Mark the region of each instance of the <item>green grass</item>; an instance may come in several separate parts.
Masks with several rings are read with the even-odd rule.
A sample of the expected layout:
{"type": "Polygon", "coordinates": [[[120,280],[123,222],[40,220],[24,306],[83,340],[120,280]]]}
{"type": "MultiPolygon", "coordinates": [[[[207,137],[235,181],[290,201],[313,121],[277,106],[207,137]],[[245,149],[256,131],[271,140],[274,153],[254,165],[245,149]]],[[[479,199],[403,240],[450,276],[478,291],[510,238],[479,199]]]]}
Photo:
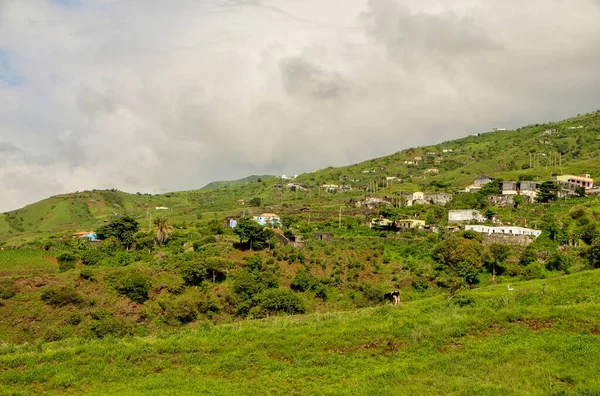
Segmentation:
{"type": "Polygon", "coordinates": [[[49,274],[53,274],[57,272],[57,264],[53,260],[52,253],[36,250],[9,250],[0,250],[0,272],[1,276],[13,276],[20,275],[35,276],[49,274]]]}
{"type": "Polygon", "coordinates": [[[5,346],[0,349],[0,386],[4,394],[209,394],[495,394],[599,394],[600,383],[600,271],[589,271],[549,280],[515,283],[513,292],[502,286],[484,288],[466,293],[461,299],[447,300],[441,296],[404,304],[397,308],[384,306],[351,312],[270,319],[200,328],[162,337],[89,341],[73,339],[62,342],[20,346],[5,346]]]}

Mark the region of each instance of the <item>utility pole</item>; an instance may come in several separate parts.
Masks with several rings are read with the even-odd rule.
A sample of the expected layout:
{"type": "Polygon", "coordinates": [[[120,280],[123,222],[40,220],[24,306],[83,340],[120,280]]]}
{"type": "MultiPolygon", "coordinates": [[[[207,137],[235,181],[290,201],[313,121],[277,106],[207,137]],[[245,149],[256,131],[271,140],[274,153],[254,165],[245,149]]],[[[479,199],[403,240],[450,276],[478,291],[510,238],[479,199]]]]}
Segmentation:
{"type": "Polygon", "coordinates": [[[339,212],[339,227],[341,230],[341,219],[342,207],[340,207],[339,212]]]}

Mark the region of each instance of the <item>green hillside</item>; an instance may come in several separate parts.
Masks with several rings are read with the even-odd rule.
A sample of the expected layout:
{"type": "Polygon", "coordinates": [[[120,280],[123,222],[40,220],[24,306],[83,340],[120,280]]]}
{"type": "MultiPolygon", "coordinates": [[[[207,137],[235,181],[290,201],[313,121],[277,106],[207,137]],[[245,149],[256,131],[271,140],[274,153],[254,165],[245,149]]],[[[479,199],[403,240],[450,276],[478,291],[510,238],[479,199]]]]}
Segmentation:
{"type": "Polygon", "coordinates": [[[229,181],[218,181],[212,182],[200,189],[205,190],[217,188],[222,187],[228,187],[243,186],[251,183],[262,182],[260,181],[276,178],[276,176],[270,175],[252,175],[241,179],[229,181]]]}
{"type": "Polygon", "coordinates": [[[236,181],[211,183],[200,190],[175,192],[159,195],[129,194],[117,191],[90,191],[57,196],[5,214],[5,221],[0,220],[0,240],[30,240],[41,235],[78,231],[99,226],[113,215],[131,214],[146,225],[158,212],[152,208],[164,206],[170,209],[159,213],[178,223],[195,224],[216,217],[221,218],[273,211],[282,214],[297,215],[297,209],[308,206],[315,212],[322,212],[321,219],[334,218],[339,205],[346,206],[351,198],[361,199],[367,194],[394,196],[401,192],[428,191],[454,192],[472,183],[474,178],[483,174],[507,180],[522,178],[547,181],[553,173],[595,174],[600,167],[600,111],[557,122],[531,125],[512,131],[489,132],[424,147],[407,149],[388,156],[369,160],[358,164],[335,168],[331,167],[314,172],[300,175],[295,180],[284,180],[268,175],[247,177],[236,181]],[[327,193],[321,188],[323,184],[345,185],[350,188],[346,192],[327,193]],[[306,190],[294,191],[285,186],[290,182],[303,185],[306,190]],[[261,207],[250,207],[251,198],[261,198],[261,207]],[[246,201],[245,207],[238,204],[240,200],[246,201]],[[433,174],[431,169],[436,169],[439,174],[433,174]],[[406,165],[406,160],[416,163],[406,165]]]}
{"type": "Polygon", "coordinates": [[[463,293],[453,300],[437,297],[403,304],[398,307],[383,306],[344,313],[330,313],[214,326],[206,325],[167,336],[85,341],[72,340],[34,345],[0,347],[0,384],[4,394],[168,394],[382,394],[582,394],[591,395],[600,393],[600,299],[600,271],[590,271],[549,280],[514,283],[510,291],[503,285],[463,293]]]}
{"type": "Polygon", "coordinates": [[[600,111],[556,123],[485,133],[449,142],[408,150],[345,167],[327,168],[291,179],[252,176],[235,182],[217,182],[202,189],[154,195],[107,190],[85,191],[55,196],[0,216],[0,394],[203,394],[574,394],[600,394],[600,369],[596,357],[600,351],[600,196],[589,190],[561,197],[559,187],[548,181],[540,189],[537,200],[516,199],[504,205],[488,198],[500,193],[501,179],[549,181],[553,173],[589,173],[596,178],[600,163],[600,111]],[[484,226],[524,226],[541,232],[537,238],[520,235],[486,235],[448,223],[451,209],[481,212],[484,226]],[[406,205],[407,192],[452,192],[451,202],[406,205]],[[276,212],[282,222],[277,228],[261,225],[249,217],[276,212]],[[497,178],[476,192],[460,192],[482,174],[497,178]],[[426,227],[403,229],[385,226],[385,222],[415,220],[426,227]],[[390,307],[385,294],[399,289],[402,305],[390,307]],[[76,238],[74,232],[97,230],[99,241],[76,238]],[[229,217],[238,219],[237,228],[228,228],[229,217]]]}

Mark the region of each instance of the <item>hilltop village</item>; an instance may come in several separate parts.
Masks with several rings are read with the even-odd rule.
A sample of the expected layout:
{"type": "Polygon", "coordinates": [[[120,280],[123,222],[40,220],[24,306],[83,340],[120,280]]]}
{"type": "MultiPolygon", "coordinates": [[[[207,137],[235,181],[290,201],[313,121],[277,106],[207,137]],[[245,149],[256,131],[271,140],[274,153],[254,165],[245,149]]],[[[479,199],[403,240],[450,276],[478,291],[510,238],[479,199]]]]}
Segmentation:
{"type": "MultiPolygon", "coordinates": [[[[553,174],[550,180],[538,181],[522,179],[505,181],[484,175],[475,178],[471,184],[452,193],[430,192],[399,193],[393,196],[366,195],[361,199],[353,198],[348,201],[345,208],[364,209],[365,217],[361,222],[374,230],[387,231],[399,233],[420,231],[438,233],[441,227],[450,232],[469,231],[480,233],[488,244],[498,243],[508,245],[512,244],[527,245],[542,234],[537,223],[530,228],[502,221],[500,217],[495,215],[493,208],[516,208],[522,204],[542,204],[559,199],[566,200],[570,198],[600,194],[600,189],[594,187],[594,180],[590,174],[581,175],[553,174]],[[472,208],[448,209],[446,221],[438,222],[428,222],[417,215],[405,218],[400,218],[392,213],[394,208],[407,208],[422,205],[445,206],[452,202],[454,197],[464,194],[482,192],[489,206],[488,210],[484,212],[472,208]],[[380,212],[377,217],[368,218],[368,213],[380,212]]],[[[263,213],[250,218],[262,226],[267,226],[277,230],[282,228],[281,217],[274,213],[263,213]]],[[[346,185],[324,184],[319,188],[326,194],[346,193],[352,191],[352,187],[346,185]]],[[[309,185],[288,182],[285,186],[277,184],[272,188],[280,190],[286,188],[292,191],[310,191],[309,185]]],[[[289,232],[290,239],[282,238],[283,243],[292,243],[296,246],[302,246],[302,236],[289,232]]],[[[234,229],[242,215],[235,217],[229,217],[226,222],[227,227],[234,229]]],[[[385,177],[386,185],[403,182],[395,177],[385,177]]],[[[238,200],[237,205],[246,206],[245,200],[238,200]]],[[[303,208],[299,211],[306,213],[310,212],[310,208],[303,208]]],[[[342,208],[340,208],[340,229],[342,208]]],[[[320,239],[323,234],[317,233],[320,239]]],[[[416,157],[415,162],[422,158],[416,157]]]]}

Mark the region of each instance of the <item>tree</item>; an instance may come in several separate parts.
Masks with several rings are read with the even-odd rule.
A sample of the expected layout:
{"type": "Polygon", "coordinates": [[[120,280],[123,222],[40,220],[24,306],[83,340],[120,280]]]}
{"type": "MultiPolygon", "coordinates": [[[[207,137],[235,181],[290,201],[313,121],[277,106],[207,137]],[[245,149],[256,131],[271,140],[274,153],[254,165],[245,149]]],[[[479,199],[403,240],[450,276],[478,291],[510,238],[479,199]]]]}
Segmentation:
{"type": "Polygon", "coordinates": [[[587,258],[590,265],[595,268],[600,268],[600,244],[594,244],[594,245],[590,247],[586,253],[587,258]]]}
{"type": "Polygon", "coordinates": [[[509,256],[510,252],[507,246],[496,244],[494,244],[489,247],[490,255],[490,263],[492,267],[492,281],[495,281],[496,277],[496,268],[498,267],[502,268],[501,266],[509,256]]]}
{"type": "Polygon", "coordinates": [[[220,257],[210,257],[205,260],[205,266],[209,276],[211,277],[213,284],[218,280],[224,280],[227,270],[232,267],[232,263],[220,257]]]}
{"type": "Polygon", "coordinates": [[[481,243],[475,240],[454,237],[450,237],[443,241],[436,249],[433,255],[438,265],[437,269],[442,271],[452,278],[457,279],[469,285],[475,284],[479,282],[479,272],[487,257],[487,251],[481,243]]]}
{"type": "Polygon", "coordinates": [[[580,186],[577,186],[575,189],[575,193],[577,196],[578,197],[584,197],[586,196],[586,192],[584,187],[580,186]]]}
{"type": "Polygon", "coordinates": [[[538,194],[536,200],[539,203],[547,203],[551,201],[555,201],[557,199],[558,187],[555,183],[551,181],[547,181],[540,185],[538,194]]]}
{"type": "Polygon", "coordinates": [[[519,195],[517,195],[513,197],[513,206],[515,210],[522,204],[524,203],[524,199],[523,196],[519,195]]]}
{"type": "Polygon", "coordinates": [[[114,220],[113,220],[108,224],[101,227],[97,230],[98,239],[106,239],[112,237],[116,238],[122,245],[128,249],[130,248],[134,241],[134,236],[139,228],[139,224],[136,220],[129,216],[123,216],[114,220]]]}
{"type": "Polygon", "coordinates": [[[158,244],[161,245],[168,240],[169,235],[173,231],[173,227],[169,224],[167,218],[159,216],[154,219],[153,223],[157,229],[155,238],[158,244]]]}
{"type": "Polygon", "coordinates": [[[261,206],[262,202],[262,201],[260,197],[254,197],[249,201],[249,205],[253,207],[257,207],[261,206]]]}
{"type": "Polygon", "coordinates": [[[262,226],[252,219],[247,217],[240,219],[233,232],[240,237],[240,244],[247,244],[252,250],[261,250],[265,248],[270,244],[270,240],[273,235],[273,231],[267,227],[262,226]]]}
{"type": "Polygon", "coordinates": [[[530,245],[525,248],[520,257],[519,263],[524,266],[527,266],[532,263],[536,262],[538,258],[536,252],[533,247],[530,245]]]}

